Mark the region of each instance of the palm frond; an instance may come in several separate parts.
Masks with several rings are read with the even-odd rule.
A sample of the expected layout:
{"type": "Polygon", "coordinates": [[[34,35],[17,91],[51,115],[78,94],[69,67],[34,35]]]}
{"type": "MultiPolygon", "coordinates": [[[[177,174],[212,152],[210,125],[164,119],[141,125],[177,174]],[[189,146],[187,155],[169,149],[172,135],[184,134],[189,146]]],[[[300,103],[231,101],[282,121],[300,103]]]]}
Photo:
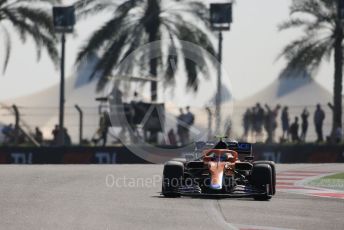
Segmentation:
{"type": "Polygon", "coordinates": [[[336,11],[334,11],[325,7],[324,6],[324,1],[322,0],[293,0],[293,2],[290,8],[290,14],[302,13],[307,14],[314,17],[318,19],[318,20],[332,22],[333,20],[333,16],[336,15],[336,11]]]}
{"type": "MultiPolygon", "coordinates": [[[[121,35],[121,31],[125,31],[127,26],[125,21],[128,13],[133,5],[137,4],[140,0],[129,0],[119,5],[114,14],[115,16],[107,22],[99,30],[95,31],[85,46],[82,47],[77,56],[76,64],[80,64],[86,57],[87,59],[88,54],[100,49],[105,44],[113,39],[115,39],[121,35]]],[[[91,3],[97,2],[94,0],[90,0],[91,3]]]]}
{"type": "Polygon", "coordinates": [[[3,65],[3,72],[4,74],[7,68],[10,57],[11,51],[11,38],[10,34],[6,28],[7,27],[5,27],[1,25],[0,29],[1,28],[2,29],[4,37],[5,53],[4,52],[5,57],[3,65]]]}
{"type": "Polygon", "coordinates": [[[127,49],[122,56],[119,62],[118,63],[118,73],[121,75],[132,75],[132,74],[137,67],[142,71],[145,67],[145,61],[144,54],[138,50],[144,42],[144,29],[139,22],[132,28],[131,32],[132,36],[128,37],[127,44],[128,44],[128,48],[127,49]]]}
{"type": "MultiPolygon", "coordinates": [[[[17,0],[13,3],[15,4],[22,3],[47,3],[51,5],[51,4],[60,3],[61,3],[61,0],[17,0]]],[[[7,1],[9,0],[5,0],[7,1]]]]}
{"type": "Polygon", "coordinates": [[[78,12],[78,10],[82,10],[93,5],[94,4],[96,4],[100,1],[98,0],[79,0],[75,2],[74,5],[75,8],[78,12]]]}
{"type": "Polygon", "coordinates": [[[286,67],[282,71],[282,76],[289,76],[289,72],[301,72],[306,70],[310,73],[316,73],[320,66],[321,61],[325,57],[329,57],[330,54],[333,47],[333,39],[328,38],[321,40],[314,40],[308,37],[304,37],[298,40],[297,40],[286,46],[280,56],[286,57],[288,63],[286,67]]]}
{"type": "Polygon", "coordinates": [[[108,81],[109,77],[109,76],[120,57],[121,52],[123,48],[128,35],[126,34],[122,34],[121,36],[108,47],[107,46],[106,52],[102,55],[95,68],[92,74],[91,73],[91,78],[95,76],[97,74],[99,74],[99,80],[97,85],[97,89],[98,91],[102,90],[108,81]]]}
{"type": "Polygon", "coordinates": [[[185,11],[195,16],[195,18],[202,21],[206,26],[210,27],[210,17],[209,10],[205,4],[201,2],[195,1],[186,1],[186,3],[188,6],[188,7],[185,11]]]}
{"type": "Polygon", "coordinates": [[[164,25],[168,27],[179,39],[193,43],[201,47],[207,51],[210,55],[215,56],[216,52],[213,44],[211,40],[210,39],[212,35],[213,34],[207,33],[200,28],[196,25],[185,20],[179,15],[175,15],[175,16],[174,20],[169,19],[165,19],[166,23],[164,25]]]}
{"type": "Polygon", "coordinates": [[[36,25],[32,25],[28,24],[28,21],[23,18],[20,17],[20,14],[16,14],[16,11],[12,9],[11,10],[7,9],[3,9],[3,13],[7,16],[6,17],[12,24],[17,30],[22,38],[23,39],[25,40],[26,34],[30,35],[33,39],[36,45],[37,49],[37,58],[39,59],[42,47],[43,48],[47,49],[48,54],[53,62],[57,67],[58,61],[58,53],[56,47],[56,38],[50,34],[49,35],[42,32],[41,28],[36,25]]]}
{"type": "Polygon", "coordinates": [[[8,0],[0,0],[0,7],[4,5],[7,1],[8,0]]]}
{"type": "Polygon", "coordinates": [[[309,26],[314,22],[309,21],[305,19],[296,18],[294,19],[293,19],[283,22],[280,24],[278,26],[279,31],[286,30],[291,28],[295,28],[309,26]]]}
{"type": "MultiPolygon", "coordinates": [[[[211,41],[211,34],[201,29],[201,27],[208,28],[204,24],[208,23],[208,10],[204,4],[196,1],[182,1],[174,0],[176,5],[183,4],[188,6],[185,12],[181,12],[165,9],[171,17],[165,15],[162,9],[162,0],[124,0],[118,5],[114,11],[112,19],[105,23],[103,27],[93,33],[88,41],[78,54],[76,62],[78,64],[86,58],[90,52],[98,51],[101,55],[100,60],[94,69],[92,76],[96,75],[100,76],[97,89],[100,90],[106,85],[109,79],[108,76],[112,73],[120,74],[150,69],[150,73],[164,73],[165,79],[165,83],[172,84],[178,64],[178,60],[183,60],[184,62],[188,78],[187,86],[196,90],[198,86],[198,77],[200,72],[204,72],[207,68],[207,56],[202,54],[207,52],[214,56],[216,53],[213,45],[211,41]],[[160,35],[164,26],[168,27],[167,31],[170,33],[171,42],[168,46],[165,57],[162,51],[166,48],[164,43],[161,47],[155,47],[162,55],[157,58],[156,56],[152,57],[143,51],[136,51],[140,46],[148,42],[152,42],[160,39],[160,35]],[[178,39],[184,40],[204,48],[198,49],[193,54],[198,56],[199,61],[197,64],[189,59],[187,54],[186,47],[181,47],[186,53],[180,52],[179,56],[172,52],[175,48],[178,39]],[[194,24],[183,19],[182,13],[186,13],[197,19],[197,23],[194,24]],[[135,56],[132,60],[131,55],[134,50],[135,56]],[[130,55],[131,62],[126,61],[130,55]],[[150,62],[151,58],[155,58],[154,62],[150,62]],[[202,26],[198,24],[201,20],[202,26]]],[[[82,12],[86,15],[91,15],[95,12],[106,10],[106,2],[99,0],[79,0],[75,5],[78,12],[82,12]]]]}
{"type": "Polygon", "coordinates": [[[110,41],[115,37],[119,35],[119,30],[121,30],[123,25],[123,20],[126,20],[125,19],[124,15],[120,17],[116,17],[107,22],[105,25],[98,30],[94,32],[90,39],[88,41],[86,45],[82,47],[77,56],[76,63],[76,64],[80,64],[88,55],[90,53],[100,49],[105,44],[110,41]]]}
{"type": "Polygon", "coordinates": [[[177,45],[174,39],[172,34],[170,34],[170,37],[171,41],[169,45],[166,57],[166,59],[165,74],[164,74],[166,81],[166,86],[167,84],[171,84],[174,82],[174,78],[176,74],[178,68],[178,64],[179,58],[178,60],[178,55],[176,52],[177,48],[176,45],[177,45]]]}
{"type": "Polygon", "coordinates": [[[197,91],[198,87],[198,83],[199,83],[197,76],[198,76],[198,70],[197,72],[198,66],[198,62],[197,64],[192,60],[188,58],[184,58],[184,61],[187,74],[188,78],[187,79],[187,87],[189,87],[193,89],[195,91],[197,91]]]}
{"type": "Polygon", "coordinates": [[[105,11],[115,11],[116,7],[118,6],[114,1],[110,0],[97,1],[95,0],[79,0],[79,1],[75,3],[76,13],[78,19],[86,17],[92,15],[94,15],[100,12],[105,11]]]}
{"type": "MultiPolygon", "coordinates": [[[[215,67],[218,64],[215,58],[208,58],[209,53],[212,57],[216,55],[215,49],[212,43],[209,38],[210,36],[201,29],[191,23],[186,21],[179,15],[175,15],[174,20],[165,18],[164,20],[164,24],[172,34],[182,41],[183,41],[182,48],[182,52],[184,56],[184,60],[185,68],[187,75],[187,87],[192,88],[195,92],[198,88],[198,81],[197,77],[200,72],[205,73],[209,73],[209,68],[206,60],[215,61],[212,63],[215,67]],[[195,56],[197,60],[197,64],[193,61],[190,60],[190,56],[195,56]],[[185,42],[189,42],[193,47],[191,53],[190,47],[187,46],[185,42]],[[203,52],[202,48],[208,52],[207,54],[203,52]]],[[[203,76],[207,78],[210,74],[203,74],[203,76]]]]}
{"type": "MultiPolygon", "coordinates": [[[[31,37],[36,45],[37,59],[40,60],[42,49],[45,49],[53,62],[57,67],[58,59],[58,53],[56,47],[57,40],[53,31],[52,18],[50,12],[52,4],[61,2],[58,0],[18,0],[12,1],[4,0],[0,0],[0,20],[5,20],[9,21],[16,32],[18,32],[20,39],[24,44],[28,36],[31,37]]],[[[6,55],[4,67],[5,72],[10,56],[11,48],[9,40],[10,38],[7,30],[4,26],[4,32],[6,47],[6,55]]]]}
{"type": "Polygon", "coordinates": [[[52,18],[51,14],[39,9],[20,6],[15,8],[17,15],[23,19],[31,21],[31,23],[36,25],[37,26],[41,29],[46,30],[46,32],[50,34],[54,37],[54,30],[52,22],[52,18]]]}

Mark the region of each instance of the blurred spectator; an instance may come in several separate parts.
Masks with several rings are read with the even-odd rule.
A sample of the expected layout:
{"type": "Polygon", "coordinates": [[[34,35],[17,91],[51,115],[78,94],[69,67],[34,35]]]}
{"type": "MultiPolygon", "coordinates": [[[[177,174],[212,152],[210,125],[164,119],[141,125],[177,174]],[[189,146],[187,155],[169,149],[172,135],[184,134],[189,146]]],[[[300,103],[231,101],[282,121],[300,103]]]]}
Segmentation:
{"type": "Polygon", "coordinates": [[[249,132],[251,128],[252,118],[252,113],[250,108],[248,108],[244,114],[243,117],[243,126],[244,130],[243,139],[246,140],[247,140],[249,132]]]}
{"type": "Polygon", "coordinates": [[[194,123],[194,118],[195,120],[194,114],[190,112],[190,108],[188,105],[186,108],[186,113],[184,117],[184,123],[185,121],[187,128],[186,126],[185,133],[185,138],[186,138],[185,142],[188,143],[190,142],[190,128],[194,123]]]}
{"type": "Polygon", "coordinates": [[[305,142],[308,128],[308,121],[309,113],[307,109],[308,108],[304,108],[304,109],[301,115],[302,123],[301,125],[302,129],[301,135],[300,137],[301,141],[305,142]]]}
{"type": "Polygon", "coordinates": [[[337,127],[335,131],[335,139],[336,143],[340,143],[342,140],[342,128],[338,126],[337,127]]]}
{"type": "Polygon", "coordinates": [[[321,104],[317,104],[317,106],[316,110],[314,114],[314,119],[315,129],[317,134],[317,138],[316,142],[322,142],[323,140],[323,122],[325,118],[325,114],[320,105],[321,104]]]}
{"type": "Polygon", "coordinates": [[[290,132],[289,130],[291,137],[292,141],[294,142],[298,142],[300,140],[299,137],[298,133],[299,129],[298,117],[295,117],[294,123],[292,123],[290,127],[290,132]]]}
{"type": "Polygon", "coordinates": [[[70,135],[69,134],[67,129],[65,128],[63,128],[64,136],[64,144],[68,146],[70,146],[72,144],[70,135]]]}
{"type": "Polygon", "coordinates": [[[13,124],[9,124],[9,125],[3,127],[2,132],[4,135],[4,142],[6,143],[10,143],[14,142],[14,129],[13,124]]]}
{"type": "Polygon", "coordinates": [[[102,140],[102,145],[103,147],[106,146],[107,142],[108,130],[111,125],[110,117],[109,116],[107,112],[103,112],[100,117],[99,122],[99,127],[96,133],[97,136],[98,134],[98,138],[93,138],[92,140],[96,146],[98,143],[98,142],[102,140]]]}
{"type": "Polygon", "coordinates": [[[110,94],[108,95],[111,105],[121,105],[122,103],[122,98],[123,94],[122,92],[117,85],[115,86],[114,86],[110,94]]]}
{"type": "MultiPolygon", "coordinates": [[[[331,136],[327,136],[327,142],[332,143],[334,142],[337,143],[341,142],[342,138],[342,129],[340,124],[336,123],[333,127],[332,131],[330,135],[331,136]]],[[[334,107],[329,101],[328,105],[332,112],[333,114],[335,110],[334,111],[334,107]]]]}
{"type": "Polygon", "coordinates": [[[282,111],[281,117],[282,129],[282,136],[281,138],[283,142],[288,139],[289,139],[289,115],[288,108],[289,107],[285,106],[282,111]]]}
{"type": "Polygon", "coordinates": [[[257,116],[256,107],[252,107],[251,110],[251,120],[252,124],[251,129],[252,135],[254,136],[256,135],[257,123],[257,116]]]}
{"type": "Polygon", "coordinates": [[[44,143],[43,142],[43,134],[41,130],[40,131],[39,127],[36,127],[35,130],[34,139],[40,144],[44,143]]]}
{"type": "Polygon", "coordinates": [[[255,120],[255,129],[256,135],[260,140],[262,136],[262,134],[265,114],[263,109],[260,105],[260,103],[257,103],[255,109],[255,114],[254,112],[255,120]]]}
{"type": "Polygon", "coordinates": [[[53,141],[52,140],[52,145],[57,145],[58,143],[59,129],[59,125],[55,125],[55,127],[52,131],[53,141]]]}
{"type": "Polygon", "coordinates": [[[170,131],[168,133],[169,144],[173,146],[176,146],[177,144],[176,136],[174,130],[175,129],[170,129],[170,131]]]}
{"type": "Polygon", "coordinates": [[[186,141],[185,143],[185,129],[186,131],[185,124],[185,114],[182,108],[180,108],[179,111],[180,113],[178,117],[177,118],[177,132],[179,139],[179,141],[181,145],[185,145],[186,141]]]}
{"type": "Polygon", "coordinates": [[[268,136],[266,142],[269,143],[273,143],[275,138],[275,131],[277,127],[277,121],[276,121],[279,109],[280,109],[280,105],[277,105],[273,110],[266,104],[265,106],[267,110],[267,112],[265,115],[265,128],[267,132],[268,136]]]}
{"type": "Polygon", "coordinates": [[[227,116],[224,127],[225,128],[224,132],[225,136],[230,137],[232,137],[232,122],[229,116],[228,118],[227,116]]]}

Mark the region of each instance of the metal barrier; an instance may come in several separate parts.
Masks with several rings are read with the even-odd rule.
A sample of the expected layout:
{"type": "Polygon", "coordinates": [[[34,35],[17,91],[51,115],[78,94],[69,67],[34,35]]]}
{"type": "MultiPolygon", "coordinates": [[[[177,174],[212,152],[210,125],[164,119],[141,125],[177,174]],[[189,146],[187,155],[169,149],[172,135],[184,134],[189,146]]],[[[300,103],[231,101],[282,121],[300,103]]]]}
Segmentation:
{"type": "MultiPolygon", "coordinates": [[[[151,163],[134,154],[127,147],[42,147],[38,148],[34,147],[0,147],[0,164],[142,164],[151,163]]],[[[271,160],[277,163],[344,163],[344,146],[334,145],[254,145],[253,149],[255,160],[271,160]]],[[[186,155],[177,151],[174,156],[169,155],[169,158],[182,157],[186,155]]]]}

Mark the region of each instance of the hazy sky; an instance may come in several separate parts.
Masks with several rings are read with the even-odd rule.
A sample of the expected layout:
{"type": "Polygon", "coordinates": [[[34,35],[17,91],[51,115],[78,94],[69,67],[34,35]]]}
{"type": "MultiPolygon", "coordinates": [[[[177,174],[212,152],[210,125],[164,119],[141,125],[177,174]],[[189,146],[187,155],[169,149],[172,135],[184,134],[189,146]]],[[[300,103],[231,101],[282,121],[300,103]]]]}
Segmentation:
{"type": "MultiPolygon", "coordinates": [[[[262,89],[277,78],[281,69],[284,64],[284,60],[274,61],[285,44],[298,34],[295,32],[278,32],[276,27],[282,21],[289,17],[288,10],[291,0],[238,0],[234,7],[234,21],[232,25],[231,31],[224,33],[224,58],[223,63],[232,84],[234,96],[239,99],[246,97],[262,89]]],[[[12,56],[7,71],[4,75],[0,75],[0,99],[9,98],[27,94],[42,89],[59,82],[59,72],[54,67],[46,55],[43,55],[41,62],[36,63],[34,46],[29,42],[22,46],[17,39],[13,39],[13,43],[12,56]]],[[[77,50],[93,29],[102,23],[102,21],[93,19],[86,22],[79,23],[77,26],[78,37],[69,36],[67,41],[66,70],[66,75],[69,76],[74,72],[73,66],[77,50]]],[[[332,64],[325,64],[315,79],[330,91],[332,89],[333,77],[332,64]]],[[[4,52],[2,44],[0,47],[0,54],[4,52]]],[[[4,59],[0,56],[0,61],[4,59]]],[[[205,1],[208,3],[214,1],[205,1]]]]}

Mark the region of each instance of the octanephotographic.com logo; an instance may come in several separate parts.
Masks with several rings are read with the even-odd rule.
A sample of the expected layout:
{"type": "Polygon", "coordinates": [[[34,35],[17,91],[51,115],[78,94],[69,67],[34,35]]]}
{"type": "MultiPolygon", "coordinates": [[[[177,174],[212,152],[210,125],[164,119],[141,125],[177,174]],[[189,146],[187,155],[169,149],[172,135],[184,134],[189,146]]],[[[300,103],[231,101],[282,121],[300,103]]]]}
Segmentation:
{"type": "MultiPolygon", "coordinates": [[[[176,119],[176,114],[172,114],[168,111],[159,103],[152,103],[142,116],[140,123],[134,126],[128,116],[128,108],[125,107],[121,99],[122,93],[118,88],[121,82],[121,76],[146,76],[150,79],[164,80],[160,73],[155,76],[149,76],[150,72],[136,67],[139,66],[146,66],[152,64],[151,59],[155,62],[163,61],[167,61],[172,71],[178,71],[178,65],[183,62],[177,59],[183,55],[184,63],[193,63],[193,68],[200,70],[202,75],[206,77],[205,82],[208,79],[217,77],[217,72],[220,68],[223,78],[229,79],[224,68],[220,64],[214,56],[201,47],[192,43],[184,41],[178,41],[178,45],[172,46],[168,46],[168,59],[164,54],[163,50],[170,41],[163,40],[150,43],[140,47],[129,54],[117,67],[113,77],[105,94],[112,96],[108,102],[110,120],[113,127],[121,130],[122,135],[115,134],[119,139],[132,153],[149,162],[156,163],[162,163],[176,157],[183,157],[183,153],[193,151],[194,147],[194,141],[205,140],[209,137],[207,122],[213,123],[208,119],[214,119],[214,114],[212,118],[205,119],[203,127],[195,125],[188,127],[183,121],[176,119]],[[165,129],[165,125],[175,122],[175,126],[188,128],[190,133],[190,141],[182,146],[176,147],[165,145],[158,145],[147,140],[147,135],[152,135],[152,132],[146,130],[145,127],[153,122],[156,125],[161,126],[161,130],[159,130],[159,140],[168,138],[168,130],[165,129]]],[[[228,103],[226,109],[226,113],[230,115],[233,111],[232,104],[228,103]]],[[[215,114],[215,103],[208,106],[208,111],[211,110],[215,114]]],[[[225,122],[220,126],[223,131],[227,129],[225,122]]],[[[205,105],[203,109],[206,117],[205,105]]],[[[110,133],[114,130],[110,128],[110,133]]]]}

